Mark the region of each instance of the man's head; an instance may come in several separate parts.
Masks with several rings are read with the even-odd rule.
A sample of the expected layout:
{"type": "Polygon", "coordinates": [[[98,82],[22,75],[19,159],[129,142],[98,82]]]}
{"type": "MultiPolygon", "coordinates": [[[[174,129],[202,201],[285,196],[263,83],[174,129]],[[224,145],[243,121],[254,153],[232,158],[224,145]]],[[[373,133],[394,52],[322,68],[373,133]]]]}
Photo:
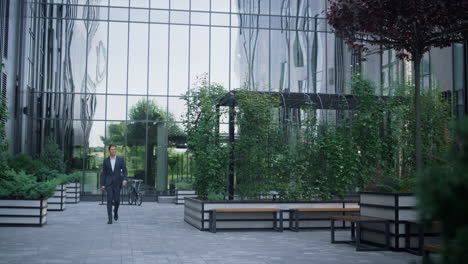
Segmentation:
{"type": "Polygon", "coordinates": [[[115,156],[117,152],[117,146],[113,144],[110,144],[108,148],[110,156],[112,157],[116,157],[115,156]]]}

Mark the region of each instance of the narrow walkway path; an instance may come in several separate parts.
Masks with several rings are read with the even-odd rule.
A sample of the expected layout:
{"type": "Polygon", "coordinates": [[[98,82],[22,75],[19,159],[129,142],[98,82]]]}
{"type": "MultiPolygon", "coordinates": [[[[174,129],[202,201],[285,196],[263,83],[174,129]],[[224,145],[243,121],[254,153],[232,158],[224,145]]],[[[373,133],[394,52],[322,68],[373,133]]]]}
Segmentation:
{"type": "Polygon", "coordinates": [[[288,231],[281,233],[270,231],[248,232],[224,232],[212,233],[199,231],[183,221],[183,206],[145,202],[141,207],[125,205],[121,207],[118,221],[111,225],[107,225],[106,207],[95,202],[83,202],[75,205],[67,205],[65,212],[48,212],[48,224],[41,228],[25,227],[0,227],[0,264],[22,264],[45,263],[69,264],[73,263],[94,264],[186,264],[207,264],[211,263],[236,264],[298,264],[307,263],[334,264],[377,263],[382,264],[407,263],[421,258],[406,253],[386,252],[356,252],[354,246],[330,244],[330,231],[305,231],[297,233],[288,231]]]}

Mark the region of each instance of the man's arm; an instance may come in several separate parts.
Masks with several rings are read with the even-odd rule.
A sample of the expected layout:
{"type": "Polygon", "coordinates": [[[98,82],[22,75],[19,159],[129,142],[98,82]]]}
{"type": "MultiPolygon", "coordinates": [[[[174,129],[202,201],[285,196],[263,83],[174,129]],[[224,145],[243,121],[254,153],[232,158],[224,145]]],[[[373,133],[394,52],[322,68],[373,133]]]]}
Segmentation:
{"type": "Polygon", "coordinates": [[[106,167],[106,159],[104,159],[102,168],[101,173],[100,181],[102,188],[105,188],[105,183],[106,167]]]}
{"type": "Polygon", "coordinates": [[[122,156],[121,160],[122,158],[122,168],[121,166],[122,171],[122,175],[123,181],[128,181],[128,174],[127,170],[126,163],[125,159],[122,156]]]}

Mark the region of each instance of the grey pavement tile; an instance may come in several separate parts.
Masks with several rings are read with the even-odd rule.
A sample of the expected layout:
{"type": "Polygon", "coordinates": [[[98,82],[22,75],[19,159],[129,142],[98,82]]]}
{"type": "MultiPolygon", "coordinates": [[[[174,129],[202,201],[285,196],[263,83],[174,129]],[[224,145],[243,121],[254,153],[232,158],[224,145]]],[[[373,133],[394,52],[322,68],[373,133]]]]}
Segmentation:
{"type": "MultiPolygon", "coordinates": [[[[106,208],[96,202],[82,202],[78,204],[70,204],[64,212],[49,212],[48,224],[41,228],[0,227],[0,264],[51,263],[70,264],[100,264],[104,263],[123,264],[210,264],[218,263],[229,264],[291,264],[314,263],[326,264],[337,263],[353,263],[406,264],[421,258],[406,253],[398,252],[356,252],[354,247],[349,245],[331,244],[329,231],[273,232],[219,232],[215,234],[199,231],[183,221],[183,206],[177,205],[152,203],[148,202],[140,206],[132,206],[124,205],[120,207],[119,220],[111,225],[107,225],[106,208]]],[[[346,238],[344,231],[340,236],[346,238]]]]}

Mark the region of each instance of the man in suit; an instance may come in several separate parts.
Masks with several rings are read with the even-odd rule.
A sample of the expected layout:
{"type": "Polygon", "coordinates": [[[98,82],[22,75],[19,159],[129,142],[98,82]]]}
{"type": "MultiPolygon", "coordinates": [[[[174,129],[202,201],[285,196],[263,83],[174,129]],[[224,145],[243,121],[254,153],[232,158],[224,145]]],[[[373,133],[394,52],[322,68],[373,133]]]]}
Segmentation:
{"type": "Polygon", "coordinates": [[[111,144],[108,148],[110,156],[104,160],[103,164],[103,168],[101,176],[101,181],[102,191],[107,192],[107,202],[108,224],[112,224],[112,205],[114,201],[114,220],[117,221],[118,219],[118,211],[120,200],[120,191],[122,186],[126,186],[128,181],[127,174],[127,170],[125,160],[123,157],[116,156],[117,150],[116,145],[111,144]]]}

